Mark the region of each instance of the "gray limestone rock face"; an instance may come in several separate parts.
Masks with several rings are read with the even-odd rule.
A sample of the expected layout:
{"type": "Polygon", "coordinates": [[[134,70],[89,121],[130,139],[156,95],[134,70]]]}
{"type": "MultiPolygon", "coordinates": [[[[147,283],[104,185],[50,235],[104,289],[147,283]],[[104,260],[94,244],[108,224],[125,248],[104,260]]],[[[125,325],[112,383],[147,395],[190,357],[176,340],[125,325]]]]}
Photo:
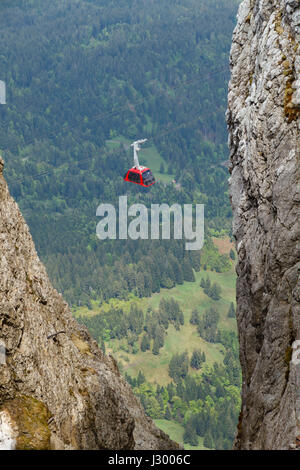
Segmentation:
{"type": "Polygon", "coordinates": [[[29,230],[16,204],[10,195],[3,174],[3,161],[0,157],[0,448],[23,449],[159,449],[168,450],[180,448],[168,436],[154,426],[153,422],[145,414],[139,401],[120,374],[113,358],[105,356],[84,327],[77,324],[62,297],[51,285],[43,265],[38,258],[29,230]],[[56,331],[62,333],[52,336],[56,331]]]}
{"type": "Polygon", "coordinates": [[[237,316],[240,346],[240,357],[243,375],[242,406],[234,448],[239,449],[292,449],[300,446],[300,345],[300,73],[300,0],[244,0],[240,5],[237,24],[233,37],[230,61],[231,71],[228,100],[227,120],[229,132],[230,164],[230,189],[232,206],[234,215],[233,228],[238,253],[237,316]]]}

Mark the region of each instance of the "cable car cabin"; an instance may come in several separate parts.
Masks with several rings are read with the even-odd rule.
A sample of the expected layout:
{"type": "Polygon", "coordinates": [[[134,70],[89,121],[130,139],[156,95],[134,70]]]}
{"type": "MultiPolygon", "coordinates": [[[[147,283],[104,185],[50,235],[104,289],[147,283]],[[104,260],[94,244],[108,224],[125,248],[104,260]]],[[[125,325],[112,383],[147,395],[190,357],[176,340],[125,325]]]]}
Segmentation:
{"type": "Polygon", "coordinates": [[[140,167],[134,167],[127,171],[125,175],[124,176],[124,181],[131,182],[140,185],[144,187],[148,187],[154,184],[155,180],[153,175],[150,169],[142,166],[138,166],[140,167]]]}

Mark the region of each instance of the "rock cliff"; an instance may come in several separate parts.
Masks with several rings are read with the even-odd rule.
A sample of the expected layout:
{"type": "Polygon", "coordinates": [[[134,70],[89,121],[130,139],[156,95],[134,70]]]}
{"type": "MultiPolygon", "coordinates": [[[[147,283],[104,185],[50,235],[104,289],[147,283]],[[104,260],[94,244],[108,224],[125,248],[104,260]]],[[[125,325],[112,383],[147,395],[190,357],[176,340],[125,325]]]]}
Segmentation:
{"type": "Polygon", "coordinates": [[[240,5],[237,25],[234,32],[231,54],[231,78],[229,89],[227,119],[229,131],[229,145],[231,153],[230,175],[230,188],[234,219],[233,228],[238,253],[237,316],[243,377],[242,406],[235,444],[235,449],[292,449],[300,446],[300,367],[299,363],[300,329],[300,59],[300,0],[244,0],[240,5]]]}
{"type": "Polygon", "coordinates": [[[155,449],[178,449],[178,445],[173,442],[146,417],[139,402],[134,396],[130,388],[120,375],[113,358],[104,356],[85,328],[78,325],[71,315],[68,306],[50,283],[44,267],[38,258],[27,226],[16,204],[10,196],[2,173],[3,161],[0,157],[0,448],[5,449],[155,449]]]}

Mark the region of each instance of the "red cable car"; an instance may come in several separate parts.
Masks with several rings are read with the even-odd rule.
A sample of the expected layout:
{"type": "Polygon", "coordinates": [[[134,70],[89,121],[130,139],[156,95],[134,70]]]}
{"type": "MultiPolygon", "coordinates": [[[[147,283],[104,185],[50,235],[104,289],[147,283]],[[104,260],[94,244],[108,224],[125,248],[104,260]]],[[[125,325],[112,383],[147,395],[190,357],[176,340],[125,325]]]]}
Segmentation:
{"type": "Polygon", "coordinates": [[[150,169],[142,166],[138,166],[140,167],[134,167],[127,171],[124,176],[124,181],[130,182],[141,185],[141,186],[148,187],[154,184],[155,180],[153,175],[150,169]]]}
{"type": "Polygon", "coordinates": [[[134,150],[134,166],[125,173],[124,177],[124,181],[131,182],[140,185],[144,187],[148,187],[154,184],[155,182],[154,176],[149,168],[139,165],[138,157],[138,153],[141,149],[139,145],[147,141],[147,139],[142,139],[144,140],[139,140],[135,142],[131,145],[134,150]]]}

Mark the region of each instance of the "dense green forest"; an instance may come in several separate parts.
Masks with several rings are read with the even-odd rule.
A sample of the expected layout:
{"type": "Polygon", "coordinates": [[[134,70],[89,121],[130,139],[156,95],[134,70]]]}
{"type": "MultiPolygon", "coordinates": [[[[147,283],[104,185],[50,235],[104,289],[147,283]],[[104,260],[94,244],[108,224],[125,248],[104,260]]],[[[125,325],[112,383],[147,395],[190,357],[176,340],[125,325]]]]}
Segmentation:
{"type": "MultiPolygon", "coordinates": [[[[231,235],[231,214],[227,186],[227,132],[224,118],[229,74],[228,59],[238,0],[67,0],[12,0],[0,2],[0,79],[6,81],[7,105],[0,107],[0,149],[5,161],[5,178],[28,223],[39,254],[53,283],[75,310],[85,305],[90,310],[96,301],[99,306],[111,299],[128,300],[132,295],[143,298],[188,282],[195,282],[195,274],[201,270],[222,274],[233,268],[230,256],[218,253],[211,236],[231,235]],[[96,209],[101,202],[117,204],[119,195],[128,195],[128,205],[138,201],[149,206],[153,203],[205,203],[205,244],[201,252],[186,252],[183,241],[122,240],[101,242],[96,238],[96,209]],[[138,138],[149,138],[139,159],[153,169],[157,183],[148,190],[122,181],[123,174],[132,164],[131,142],[138,138]]],[[[226,350],[223,363],[206,370],[202,351],[195,352],[193,363],[199,365],[201,374],[195,378],[187,374],[178,381],[170,374],[170,382],[176,390],[156,388],[143,377],[135,383],[133,378],[127,377],[151,417],[176,420],[185,425],[185,442],[196,442],[199,436],[205,438],[207,448],[230,448],[237,411],[236,389],[239,379],[230,376],[232,363],[237,367],[236,337],[226,336],[219,327],[218,311],[207,311],[192,319],[200,337],[221,344],[226,350]],[[222,421],[227,424],[219,433],[216,429],[222,421]],[[149,406],[146,396],[153,402],[156,413],[149,406]]],[[[173,304],[172,309],[174,317],[161,315],[160,311],[125,314],[117,310],[104,317],[89,320],[82,318],[103,347],[112,334],[128,339],[130,348],[149,348],[159,355],[170,325],[182,327],[181,311],[173,304]]],[[[212,301],[217,302],[221,295],[219,286],[204,276],[201,287],[212,301]]],[[[234,317],[234,304],[229,315],[234,317]]]]}
{"type": "Polygon", "coordinates": [[[130,245],[99,243],[95,237],[96,209],[100,202],[116,202],[118,196],[127,193],[130,202],[138,200],[147,204],[163,202],[189,203],[193,201],[205,204],[206,225],[214,230],[229,229],[231,215],[227,192],[227,169],[221,164],[228,159],[224,118],[228,72],[228,55],[235,18],[237,1],[212,0],[208,2],[196,0],[137,1],[133,0],[50,1],[25,1],[1,2],[1,42],[0,69],[7,86],[7,105],[0,108],[0,147],[6,162],[6,175],[11,190],[28,222],[39,252],[55,285],[72,304],[88,301],[89,291],[96,291],[103,264],[112,266],[116,258],[125,262],[130,245]],[[175,178],[179,185],[158,183],[149,192],[124,183],[122,177],[131,162],[131,153],[122,140],[122,135],[130,141],[138,137],[148,137],[150,146],[158,151],[164,166],[161,170],[175,178]],[[110,141],[121,143],[109,146],[110,141]]]}

